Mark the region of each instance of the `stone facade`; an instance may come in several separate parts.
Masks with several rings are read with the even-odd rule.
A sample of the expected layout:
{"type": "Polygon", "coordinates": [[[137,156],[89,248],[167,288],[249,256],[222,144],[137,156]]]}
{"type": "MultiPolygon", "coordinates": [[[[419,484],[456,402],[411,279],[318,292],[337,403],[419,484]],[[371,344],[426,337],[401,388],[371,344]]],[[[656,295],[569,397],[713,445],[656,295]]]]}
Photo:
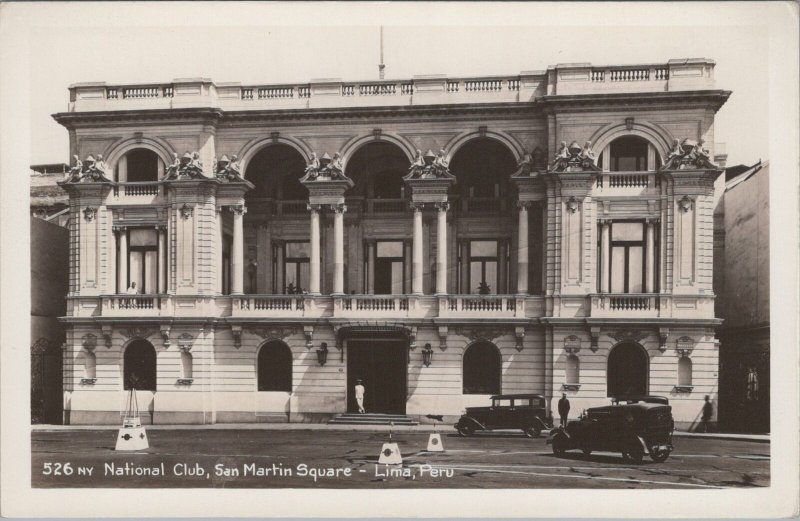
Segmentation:
{"type": "Polygon", "coordinates": [[[552,398],[566,391],[576,410],[607,403],[610,394],[643,393],[669,396],[678,425],[689,425],[700,413],[705,395],[715,395],[718,382],[718,351],[712,282],[714,185],[722,169],[713,163],[714,115],[731,93],[714,89],[712,60],[672,60],[666,64],[600,67],[577,63],[501,78],[416,77],[408,81],[351,83],[319,79],[303,85],[245,86],[202,79],[177,80],[168,85],[120,86],[81,83],[70,88],[70,111],[53,116],[69,130],[71,151],[79,160],[61,186],[68,192],[70,213],[70,287],[68,292],[65,403],[68,423],[116,423],[131,373],[125,364],[154,365],[155,380],[137,393],[147,421],[161,423],[324,421],[351,408],[353,377],[368,375],[373,412],[400,412],[424,421],[426,413],[457,417],[465,406],[487,403],[489,394],[533,392],[552,398]],[[125,294],[134,278],[146,293],[125,294]]]}

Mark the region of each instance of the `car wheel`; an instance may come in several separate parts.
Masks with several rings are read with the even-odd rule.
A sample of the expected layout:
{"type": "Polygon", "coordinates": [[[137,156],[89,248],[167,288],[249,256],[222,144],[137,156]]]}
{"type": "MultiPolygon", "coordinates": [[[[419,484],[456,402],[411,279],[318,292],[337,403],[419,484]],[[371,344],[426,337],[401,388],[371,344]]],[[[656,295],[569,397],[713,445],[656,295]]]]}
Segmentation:
{"type": "Polygon", "coordinates": [[[524,428],[523,431],[526,437],[531,438],[535,438],[539,437],[541,433],[541,429],[537,426],[535,425],[531,425],[524,428]]]}
{"type": "Polygon", "coordinates": [[[660,463],[665,461],[670,455],[670,451],[666,449],[651,451],[650,457],[653,462],[660,463]]]}
{"type": "Polygon", "coordinates": [[[552,448],[554,455],[559,456],[563,455],[566,450],[566,441],[562,435],[556,435],[552,442],[552,448]]]}
{"type": "Polygon", "coordinates": [[[466,424],[460,424],[458,428],[458,430],[459,434],[463,437],[470,436],[474,434],[474,428],[472,425],[466,424]]]}
{"type": "MultiPolygon", "coordinates": [[[[634,463],[638,464],[642,462],[644,454],[644,451],[640,444],[636,441],[632,442],[631,446],[628,451],[627,450],[627,455],[634,463]]],[[[624,456],[626,453],[623,453],[624,456]]]]}

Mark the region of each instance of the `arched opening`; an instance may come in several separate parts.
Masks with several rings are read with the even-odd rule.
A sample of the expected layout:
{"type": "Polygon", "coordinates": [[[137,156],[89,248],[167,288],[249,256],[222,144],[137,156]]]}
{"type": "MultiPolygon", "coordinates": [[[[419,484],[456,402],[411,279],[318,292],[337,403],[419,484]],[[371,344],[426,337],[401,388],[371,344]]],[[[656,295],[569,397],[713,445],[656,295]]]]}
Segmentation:
{"type": "Polygon", "coordinates": [[[692,376],[693,364],[691,359],[684,356],[678,359],[678,386],[692,386],[692,376]]]}
{"type": "Polygon", "coordinates": [[[84,379],[94,381],[96,378],[96,354],[92,351],[85,350],[83,354],[84,374],[84,379]]]}
{"type": "Polygon", "coordinates": [[[566,384],[580,384],[580,362],[579,357],[573,354],[569,354],[566,359],[566,384]]]}
{"type": "Polygon", "coordinates": [[[156,391],[156,378],[157,372],[156,351],[150,342],[142,339],[133,340],[125,349],[123,368],[123,382],[125,391],[131,389],[156,391]]]}
{"type": "Polygon", "coordinates": [[[163,177],[164,171],[164,163],[156,153],[151,150],[144,148],[136,148],[125,153],[119,161],[117,165],[117,179],[121,182],[153,182],[157,181],[163,177]]]}
{"type": "Polygon", "coordinates": [[[494,344],[487,342],[477,342],[466,349],[463,358],[463,394],[499,394],[501,390],[502,359],[499,351],[494,344]]]}
{"type": "Polygon", "coordinates": [[[454,195],[459,195],[462,213],[484,212],[498,212],[506,209],[507,205],[505,200],[510,196],[509,178],[516,168],[516,162],[512,153],[503,143],[491,138],[481,137],[469,141],[456,151],[450,162],[450,171],[457,177],[457,183],[453,186],[454,195]]]}
{"type": "Polygon", "coordinates": [[[293,362],[291,350],[285,343],[276,340],[265,343],[259,350],[257,362],[257,369],[258,391],[271,391],[292,392],[292,368],[293,362]]]}
{"type": "Polygon", "coordinates": [[[661,158],[654,146],[644,138],[636,136],[623,136],[612,141],[601,154],[600,164],[604,170],[609,171],[629,172],[642,171],[654,171],[661,165],[661,158]]]}
{"type": "Polygon", "coordinates": [[[288,213],[281,211],[289,207],[289,202],[302,203],[302,212],[298,211],[293,213],[302,213],[306,211],[305,204],[308,198],[307,189],[298,181],[303,177],[306,164],[302,155],[291,146],[283,144],[274,144],[261,149],[249,162],[245,172],[245,178],[254,184],[255,188],[249,192],[245,196],[248,207],[263,204],[269,200],[274,200],[276,204],[276,214],[288,213]]]}
{"type": "Polygon", "coordinates": [[[193,379],[193,357],[189,351],[183,350],[181,352],[181,379],[188,380],[193,379]]]}
{"type": "Polygon", "coordinates": [[[363,197],[368,201],[366,210],[370,213],[383,213],[395,211],[402,211],[406,208],[402,201],[407,197],[403,177],[408,173],[409,161],[406,155],[397,145],[388,142],[376,141],[360,147],[347,162],[346,173],[355,183],[348,195],[355,197],[363,197]]]}
{"type": "Polygon", "coordinates": [[[608,396],[612,397],[642,395],[648,395],[649,358],[646,352],[640,345],[633,343],[622,343],[612,349],[608,357],[607,376],[608,396]]]}

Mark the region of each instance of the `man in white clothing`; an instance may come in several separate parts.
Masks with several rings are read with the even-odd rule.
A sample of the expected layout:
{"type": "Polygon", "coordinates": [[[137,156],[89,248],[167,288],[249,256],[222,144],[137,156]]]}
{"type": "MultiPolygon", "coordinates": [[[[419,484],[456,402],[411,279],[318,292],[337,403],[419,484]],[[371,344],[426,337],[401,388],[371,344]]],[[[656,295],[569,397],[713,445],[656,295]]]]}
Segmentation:
{"type": "Polygon", "coordinates": [[[365,388],[362,384],[362,380],[357,378],[356,383],[354,390],[355,390],[355,396],[359,410],[359,413],[365,413],[364,404],[364,400],[365,388]]]}
{"type": "Polygon", "coordinates": [[[135,281],[130,283],[130,285],[125,294],[134,295],[138,294],[138,291],[136,287],[136,283],[135,281]]]}

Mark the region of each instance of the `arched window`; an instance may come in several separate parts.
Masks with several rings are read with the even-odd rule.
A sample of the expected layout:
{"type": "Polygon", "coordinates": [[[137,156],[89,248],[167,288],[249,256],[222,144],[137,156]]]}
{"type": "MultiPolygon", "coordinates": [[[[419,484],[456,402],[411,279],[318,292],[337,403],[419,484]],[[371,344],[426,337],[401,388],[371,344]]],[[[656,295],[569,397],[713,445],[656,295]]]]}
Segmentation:
{"type": "MultiPolygon", "coordinates": [[[[354,187],[348,192],[350,196],[361,196],[371,199],[401,199],[406,196],[403,178],[408,172],[409,160],[405,153],[396,145],[392,143],[378,141],[365,144],[357,149],[348,161],[346,167],[346,173],[355,183],[354,187]]],[[[397,211],[392,205],[374,204],[368,207],[370,211],[380,213],[390,211],[397,211]]]]}
{"type": "Polygon", "coordinates": [[[692,372],[693,366],[692,362],[690,358],[684,356],[678,359],[678,386],[692,386],[692,372]]]}
{"type": "Polygon", "coordinates": [[[576,355],[572,354],[567,356],[566,361],[566,384],[580,384],[580,360],[576,355]]]}
{"type": "Polygon", "coordinates": [[[275,144],[264,148],[254,155],[246,167],[245,178],[254,184],[255,188],[245,196],[247,207],[256,208],[261,199],[268,198],[280,201],[299,200],[307,200],[308,194],[306,188],[298,181],[303,177],[306,163],[302,155],[291,146],[283,144],[275,144]]]}
{"type": "Polygon", "coordinates": [[[163,163],[156,153],[148,149],[143,148],[139,148],[127,152],[120,160],[117,167],[117,176],[119,181],[124,182],[152,182],[157,181],[163,176],[164,170],[163,163]]]}
{"type": "Polygon", "coordinates": [[[260,350],[258,356],[258,391],[275,391],[292,392],[292,357],[291,350],[283,343],[279,341],[272,341],[263,345],[260,350]]]}
{"type": "Polygon", "coordinates": [[[604,170],[611,171],[622,171],[626,172],[641,171],[649,171],[656,170],[660,163],[660,158],[654,147],[646,140],[640,137],[634,136],[626,136],[615,139],[606,149],[603,153],[602,163],[604,170]]]}
{"type": "Polygon", "coordinates": [[[125,390],[131,389],[156,391],[156,353],[154,347],[148,341],[139,339],[130,343],[125,350],[124,357],[124,372],[123,381],[125,390]]]}
{"type": "MultiPolygon", "coordinates": [[[[450,171],[459,179],[453,190],[460,193],[462,199],[483,198],[503,198],[509,196],[509,179],[516,167],[516,162],[512,153],[502,142],[489,138],[477,138],[470,141],[456,151],[450,162],[450,171]]],[[[476,203],[472,205],[474,211],[497,210],[498,208],[483,207],[476,203]]]]}
{"type": "Polygon", "coordinates": [[[649,359],[646,352],[640,345],[632,343],[624,343],[618,345],[611,350],[608,359],[607,374],[608,396],[612,397],[629,396],[639,396],[648,394],[649,359]]]}
{"type": "Polygon", "coordinates": [[[492,344],[488,342],[478,342],[468,347],[464,354],[463,361],[463,394],[497,394],[501,392],[501,380],[502,362],[499,350],[492,344]]]}

